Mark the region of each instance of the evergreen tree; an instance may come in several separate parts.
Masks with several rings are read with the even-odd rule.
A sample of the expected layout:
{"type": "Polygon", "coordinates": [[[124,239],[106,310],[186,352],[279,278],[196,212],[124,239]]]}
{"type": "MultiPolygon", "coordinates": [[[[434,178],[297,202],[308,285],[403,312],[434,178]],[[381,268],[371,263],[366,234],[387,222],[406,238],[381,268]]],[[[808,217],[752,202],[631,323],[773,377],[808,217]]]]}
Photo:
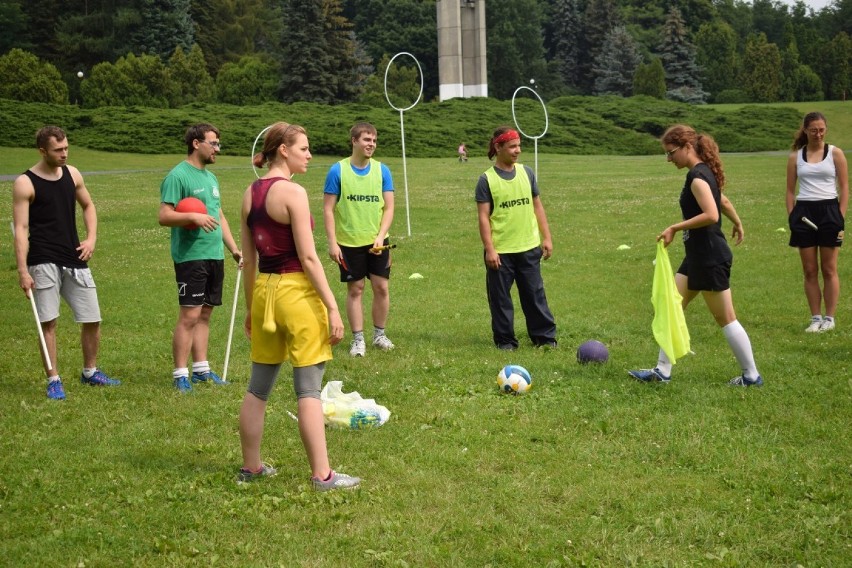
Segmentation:
{"type": "Polygon", "coordinates": [[[4,53],[14,47],[18,47],[24,49],[31,49],[31,45],[26,45],[28,42],[21,42],[20,38],[26,35],[27,26],[25,13],[22,9],[20,0],[8,0],[0,3],[0,53],[4,53]]]}
{"type": "Polygon", "coordinates": [[[737,53],[737,38],[733,28],[723,21],[717,20],[702,25],[695,36],[696,54],[696,61],[702,71],[702,86],[714,96],[725,90],[737,88],[736,74],[739,63],[737,53]]]}
{"type": "Polygon", "coordinates": [[[356,50],[356,42],[351,23],[342,14],[342,8],[340,0],[322,0],[323,17],[325,24],[325,32],[328,55],[332,62],[334,91],[333,98],[336,102],[350,102],[356,100],[362,89],[366,78],[363,74],[364,66],[368,61],[360,58],[356,50]]]}
{"type": "MultiPolygon", "coordinates": [[[[435,1],[429,0],[345,0],[343,13],[354,25],[355,36],[362,41],[372,64],[380,61],[384,55],[393,56],[401,52],[411,53],[417,58],[422,70],[424,85],[424,99],[429,100],[438,96],[438,82],[437,11],[435,1]]],[[[486,2],[486,19],[492,9],[499,9],[504,2],[486,2]]],[[[540,42],[542,28],[534,27],[535,39],[540,42]]],[[[383,73],[383,69],[377,68],[375,73],[383,73]]],[[[488,45],[489,61],[491,46],[488,45]]],[[[490,28],[487,32],[490,41],[490,28]]],[[[490,18],[488,24],[489,29],[491,25],[490,18]]],[[[530,0],[521,0],[525,3],[530,0]]]]}
{"type": "Polygon", "coordinates": [[[582,15],[580,11],[578,0],[556,0],[550,20],[552,50],[558,73],[564,85],[571,90],[577,89],[580,84],[580,64],[583,58],[580,49],[582,41],[582,15]]]}
{"type": "Polygon", "coordinates": [[[186,50],[190,49],[194,42],[194,33],[192,21],[190,14],[190,0],[135,0],[138,4],[139,13],[141,17],[141,25],[130,33],[131,52],[135,53],[156,55],[162,58],[166,58],[174,51],[175,47],[180,46],[186,50]]]}
{"type": "Polygon", "coordinates": [[[245,54],[259,54],[268,61],[278,60],[278,45],[283,23],[281,12],[281,2],[274,0],[191,0],[191,15],[194,25],[195,42],[200,46],[206,58],[209,72],[213,75],[227,62],[238,62],[245,54]]]}
{"type": "Polygon", "coordinates": [[[769,43],[764,33],[751,35],[748,39],[743,58],[742,74],[740,78],[740,82],[752,101],[765,103],[778,101],[781,88],[781,56],[777,44],[769,43]]]}
{"type": "Polygon", "coordinates": [[[334,102],[337,87],[332,69],[337,63],[329,54],[321,0],[285,0],[282,12],[285,16],[281,42],[281,59],[282,63],[278,88],[278,96],[281,101],[289,103],[299,101],[326,103],[334,102]]]}
{"type": "Polygon", "coordinates": [[[646,64],[640,64],[634,76],[633,91],[633,95],[645,95],[660,99],[664,99],[666,94],[665,72],[659,58],[654,57],[650,63],[646,64]]]}
{"type": "Polygon", "coordinates": [[[513,2],[501,2],[489,3],[486,11],[487,29],[487,58],[489,95],[499,99],[510,99],[517,88],[522,85],[528,85],[530,80],[547,76],[547,70],[541,33],[541,13],[536,0],[517,0],[513,2]]]}
{"type": "Polygon", "coordinates": [[[695,60],[694,48],[687,38],[687,31],[680,12],[676,7],[672,7],[663,28],[663,39],[660,48],[660,56],[666,73],[667,95],[670,99],[693,103],[702,103],[706,101],[707,94],[703,89],[699,78],[701,72],[695,60]]]}
{"type": "Polygon", "coordinates": [[[193,102],[213,102],[215,94],[215,87],[214,82],[207,70],[205,58],[198,44],[192,46],[188,57],[179,45],[169,60],[168,71],[170,82],[170,106],[175,107],[184,105],[193,102]]]}
{"type": "Polygon", "coordinates": [[[624,26],[616,26],[609,33],[598,56],[593,65],[593,73],[595,77],[594,94],[603,95],[612,94],[631,97],[632,93],[634,76],[641,60],[637,45],[624,26]]]}
{"type": "Polygon", "coordinates": [[[602,49],[608,33],[616,26],[622,23],[616,4],[614,0],[589,0],[584,12],[582,40],[580,47],[580,52],[584,56],[579,60],[578,71],[579,85],[582,93],[591,94],[594,90],[595,77],[592,68],[602,49]]]}
{"type": "Polygon", "coordinates": [[[823,48],[819,71],[823,84],[826,98],[833,100],[847,100],[850,88],[852,86],[852,40],[849,35],[844,32],[840,32],[828,43],[823,48]]]}

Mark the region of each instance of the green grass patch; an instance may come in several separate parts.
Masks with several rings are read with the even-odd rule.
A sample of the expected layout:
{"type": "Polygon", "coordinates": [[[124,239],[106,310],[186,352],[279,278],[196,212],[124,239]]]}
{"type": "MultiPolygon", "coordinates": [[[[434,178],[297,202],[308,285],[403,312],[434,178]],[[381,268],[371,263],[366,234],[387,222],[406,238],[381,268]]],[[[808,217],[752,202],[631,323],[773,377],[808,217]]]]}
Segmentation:
{"type": "MultiPolygon", "coordinates": [[[[321,494],[310,491],[307,464],[291,413],[296,407],[286,368],[270,402],[263,454],[282,473],[247,487],[233,483],[240,460],[237,415],[249,372],[249,345],[237,329],[231,355],[231,386],[198,388],[191,396],[180,396],[171,388],[171,335],[177,313],[167,230],[156,225],[160,179],[181,156],[107,154],[79,148],[72,137],[72,162],[83,170],[99,212],[99,240],[93,263],[104,319],[100,365],[125,383],[111,390],[79,385],[78,328],[64,305],[58,332],[59,363],[69,397],[63,404],[46,400],[32,313],[19,287],[9,236],[0,239],[2,340],[0,351],[0,564],[67,566],[163,565],[336,566],[843,566],[850,557],[852,374],[852,309],[843,295],[835,332],[822,335],[803,334],[808,317],[797,253],[787,245],[784,185],[786,154],[726,155],[729,194],[745,223],[746,241],[734,250],[733,293],[739,318],[749,333],[766,387],[746,390],[725,385],[739,371],[723,337],[699,298],[686,314],[695,353],[679,362],[671,385],[644,385],[628,379],[627,369],[652,365],[657,351],[651,335],[651,287],[656,234],[679,217],[677,202],[684,176],[660,155],[636,157],[540,155],[538,174],[555,241],[554,257],[542,266],[548,297],[559,327],[559,348],[547,352],[532,348],[523,332],[523,316],[516,313],[521,348],[510,356],[492,347],[473,189],[489,162],[476,154],[470,160],[409,158],[407,163],[412,234],[408,237],[401,159],[380,155],[394,171],[397,194],[389,335],[398,348],[352,361],[340,344],[325,376],[390,408],[391,421],[373,432],[328,431],[332,467],[365,478],[359,491],[321,494]],[[497,393],[495,374],[507,362],[531,370],[535,388],[522,398],[497,393]],[[574,349],[590,337],[608,344],[611,356],[605,365],[578,365],[574,349]]],[[[222,184],[225,210],[235,227],[241,193],[254,176],[245,157],[225,157],[214,168],[222,184]]],[[[301,181],[310,191],[320,253],[326,258],[320,191],[327,168],[337,158],[319,155],[301,181]]],[[[213,368],[222,369],[235,272],[228,268],[223,305],[214,315],[210,344],[213,368]]],[[[3,150],[3,173],[16,173],[36,162],[37,152],[3,150]]],[[[0,182],[0,222],[11,220],[11,181],[0,182]]],[[[345,291],[329,261],[326,270],[341,306],[345,291]]],[[[840,281],[850,283],[850,264],[841,252],[840,281]]],[[[670,248],[673,265],[683,257],[679,241],[670,248]]],[[[533,164],[532,144],[525,142],[523,161],[533,164]]]]}

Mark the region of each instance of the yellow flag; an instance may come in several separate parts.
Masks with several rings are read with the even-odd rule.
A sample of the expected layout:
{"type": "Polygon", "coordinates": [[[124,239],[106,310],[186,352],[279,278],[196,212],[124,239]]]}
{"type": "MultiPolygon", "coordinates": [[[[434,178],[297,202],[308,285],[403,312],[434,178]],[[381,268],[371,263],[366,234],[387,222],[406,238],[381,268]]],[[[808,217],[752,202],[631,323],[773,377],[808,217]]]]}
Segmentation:
{"type": "Polygon", "coordinates": [[[655,313],[652,328],[655,339],[673,365],[676,360],[690,351],[690,340],[682,306],[682,298],[677,289],[667,250],[662,241],[658,241],[654,276],[652,288],[652,302],[655,313]]]}

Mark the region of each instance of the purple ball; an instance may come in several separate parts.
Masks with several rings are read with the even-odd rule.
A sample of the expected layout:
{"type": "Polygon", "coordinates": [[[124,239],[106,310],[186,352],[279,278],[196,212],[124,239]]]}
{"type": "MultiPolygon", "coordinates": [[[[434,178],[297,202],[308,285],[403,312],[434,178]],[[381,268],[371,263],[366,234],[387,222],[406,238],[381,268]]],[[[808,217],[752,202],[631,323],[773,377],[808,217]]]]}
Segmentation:
{"type": "Polygon", "coordinates": [[[595,363],[605,363],[608,359],[608,349],[604,344],[596,340],[589,340],[580,345],[577,351],[577,358],[578,362],[584,364],[592,362],[595,363]]]}

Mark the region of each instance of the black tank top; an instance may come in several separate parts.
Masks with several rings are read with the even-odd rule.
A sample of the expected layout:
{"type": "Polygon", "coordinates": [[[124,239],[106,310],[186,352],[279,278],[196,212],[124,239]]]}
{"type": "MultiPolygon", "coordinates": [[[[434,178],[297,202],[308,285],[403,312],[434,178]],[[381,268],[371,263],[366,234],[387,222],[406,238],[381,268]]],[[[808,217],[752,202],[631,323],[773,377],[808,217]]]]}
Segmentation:
{"type": "Polygon", "coordinates": [[[29,207],[29,249],[27,259],[28,266],[51,263],[70,268],[87,268],[87,263],[79,259],[79,253],[76,249],[80,244],[76,226],[76,188],[71,174],[67,166],[62,166],[62,177],[54,181],[45,179],[28,170],[24,173],[32,182],[34,189],[34,198],[29,207]]]}
{"type": "Polygon", "coordinates": [[[733,256],[721,229],[722,220],[721,205],[721,193],[715,177],[709,167],[703,162],[695,165],[688,173],[680,198],[680,205],[683,219],[689,219],[702,213],[701,209],[691,190],[692,181],[697,178],[703,180],[709,185],[719,216],[718,222],[708,226],[684,231],[683,236],[687,259],[689,263],[698,266],[714,266],[731,261],[733,256]]]}

